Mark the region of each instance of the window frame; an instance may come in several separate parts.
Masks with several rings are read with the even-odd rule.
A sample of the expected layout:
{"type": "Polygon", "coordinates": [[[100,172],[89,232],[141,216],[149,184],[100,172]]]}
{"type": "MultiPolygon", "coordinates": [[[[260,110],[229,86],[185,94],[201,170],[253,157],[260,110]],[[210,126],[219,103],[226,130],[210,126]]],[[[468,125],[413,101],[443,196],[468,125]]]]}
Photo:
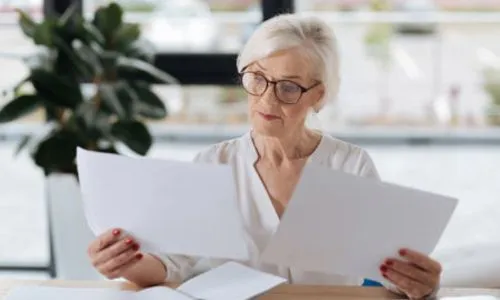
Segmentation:
{"type": "MultiPolygon", "coordinates": [[[[177,79],[184,85],[216,85],[229,86],[237,84],[238,73],[235,66],[237,55],[236,53],[196,53],[168,52],[158,52],[155,56],[154,63],[156,67],[170,74],[177,79]]],[[[260,0],[262,16],[262,20],[266,20],[278,14],[286,12],[292,14],[295,10],[294,0],[260,0]]],[[[83,0],[44,0],[44,15],[59,15],[72,5],[77,4],[79,13],[83,15],[83,0]]],[[[143,78],[153,83],[155,81],[151,78],[143,78]]]]}

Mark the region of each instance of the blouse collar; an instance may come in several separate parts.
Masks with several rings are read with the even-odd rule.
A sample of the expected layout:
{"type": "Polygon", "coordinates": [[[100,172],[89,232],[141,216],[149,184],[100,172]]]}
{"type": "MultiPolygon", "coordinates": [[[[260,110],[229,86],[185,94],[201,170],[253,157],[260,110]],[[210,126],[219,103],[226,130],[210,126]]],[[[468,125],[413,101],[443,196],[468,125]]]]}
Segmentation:
{"type": "MultiPolygon", "coordinates": [[[[256,162],[259,156],[254,142],[251,133],[252,131],[250,130],[243,136],[245,147],[247,151],[247,155],[249,159],[252,164],[256,162]]],[[[325,142],[326,136],[321,132],[321,139],[319,143],[315,149],[308,158],[306,163],[309,164],[313,162],[318,163],[323,155],[322,154],[325,142]]]]}

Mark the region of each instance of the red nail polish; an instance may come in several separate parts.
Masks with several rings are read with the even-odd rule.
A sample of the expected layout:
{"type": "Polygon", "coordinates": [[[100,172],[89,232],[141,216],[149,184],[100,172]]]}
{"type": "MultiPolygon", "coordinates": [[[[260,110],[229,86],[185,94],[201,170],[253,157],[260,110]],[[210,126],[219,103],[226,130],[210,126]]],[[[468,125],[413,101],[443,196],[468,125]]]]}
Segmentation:
{"type": "Polygon", "coordinates": [[[114,236],[118,236],[120,234],[120,230],[116,229],[112,231],[112,233],[114,236]]]}
{"type": "Polygon", "coordinates": [[[128,246],[129,245],[133,242],[131,239],[126,239],[125,242],[128,246]]]}
{"type": "Polygon", "coordinates": [[[401,249],[399,252],[399,253],[401,256],[405,256],[407,253],[408,252],[404,249],[401,249]]]}
{"type": "Polygon", "coordinates": [[[380,268],[381,272],[383,273],[387,272],[388,269],[387,268],[385,265],[382,265],[380,268]]]}
{"type": "Polygon", "coordinates": [[[140,246],[138,244],[134,244],[132,247],[133,250],[135,251],[139,250],[140,246]]]}
{"type": "Polygon", "coordinates": [[[392,266],[393,265],[393,261],[389,260],[388,260],[384,263],[388,266],[392,266]]]}
{"type": "Polygon", "coordinates": [[[138,259],[139,260],[143,258],[143,254],[139,253],[136,255],[137,260],[138,259]]]}

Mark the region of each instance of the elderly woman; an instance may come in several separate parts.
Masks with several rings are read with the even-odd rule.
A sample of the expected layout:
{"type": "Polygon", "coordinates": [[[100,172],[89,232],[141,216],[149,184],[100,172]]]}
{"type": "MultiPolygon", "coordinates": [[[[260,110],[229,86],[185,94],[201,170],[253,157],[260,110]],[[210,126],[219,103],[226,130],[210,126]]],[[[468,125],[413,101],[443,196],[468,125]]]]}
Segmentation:
{"type": "MultiPolygon", "coordinates": [[[[300,269],[258,264],[258,256],[275,231],[285,210],[302,170],[306,164],[318,165],[378,180],[377,170],[369,156],[363,149],[306,127],[306,117],[313,111],[319,111],[326,101],[335,97],[339,86],[339,71],[335,37],[328,25],[317,19],[300,17],[295,15],[281,15],[264,22],[251,37],[238,57],[237,65],[243,87],[248,94],[248,107],[252,130],[241,137],[214,145],[197,155],[194,161],[202,163],[229,164],[236,174],[239,206],[248,232],[248,243],[252,258],[246,263],[255,268],[287,278],[292,283],[339,285],[360,285],[363,279],[301,271],[300,269]]],[[[205,258],[163,254],[141,253],[139,245],[129,236],[123,236],[119,229],[114,229],[97,238],[89,247],[89,254],[95,267],[108,278],[123,277],[142,286],[149,286],[168,281],[181,282],[195,275],[219,265],[224,261],[205,258]]],[[[391,288],[414,299],[428,296],[438,289],[441,269],[440,264],[427,256],[408,249],[394,249],[396,255],[388,258],[380,268],[380,273],[392,283],[391,288]]]]}

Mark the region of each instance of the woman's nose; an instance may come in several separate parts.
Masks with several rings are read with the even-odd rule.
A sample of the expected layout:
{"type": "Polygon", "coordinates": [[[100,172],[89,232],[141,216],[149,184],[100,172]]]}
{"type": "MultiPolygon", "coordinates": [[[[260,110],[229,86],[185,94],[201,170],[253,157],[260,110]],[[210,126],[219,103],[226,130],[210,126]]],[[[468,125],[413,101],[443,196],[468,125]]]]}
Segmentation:
{"type": "Polygon", "coordinates": [[[260,101],[270,106],[274,106],[274,105],[278,104],[278,100],[274,90],[274,86],[271,84],[270,84],[267,89],[264,93],[260,98],[260,101]]]}

